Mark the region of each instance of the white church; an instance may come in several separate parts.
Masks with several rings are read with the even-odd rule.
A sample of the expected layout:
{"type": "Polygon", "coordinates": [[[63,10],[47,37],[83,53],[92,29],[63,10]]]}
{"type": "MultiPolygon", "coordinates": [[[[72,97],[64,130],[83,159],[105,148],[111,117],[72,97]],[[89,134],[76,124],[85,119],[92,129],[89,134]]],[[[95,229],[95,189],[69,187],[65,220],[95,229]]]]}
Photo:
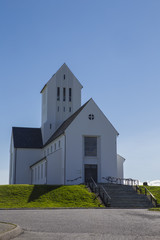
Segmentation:
{"type": "Polygon", "coordinates": [[[85,104],[81,106],[81,93],[82,85],[65,63],[64,63],[45,85],[41,91],[42,99],[42,109],[41,128],[12,127],[12,132],[10,150],[10,169],[9,184],[55,184],[62,185],[79,184],[87,182],[92,177],[97,182],[105,182],[104,178],[110,176],[123,178],[123,166],[125,159],[117,154],[117,139],[118,133],[117,131],[92,99],[88,100],[85,104]]]}

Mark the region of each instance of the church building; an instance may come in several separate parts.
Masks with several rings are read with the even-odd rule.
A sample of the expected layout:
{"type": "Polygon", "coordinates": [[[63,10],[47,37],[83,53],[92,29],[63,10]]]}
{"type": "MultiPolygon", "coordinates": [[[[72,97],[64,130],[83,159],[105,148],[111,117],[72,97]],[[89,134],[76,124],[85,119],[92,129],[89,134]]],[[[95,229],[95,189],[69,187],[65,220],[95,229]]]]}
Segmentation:
{"type": "Polygon", "coordinates": [[[118,133],[117,131],[96,104],[93,99],[89,99],[84,105],[81,105],[81,95],[82,85],[70,70],[66,64],[64,63],[45,85],[41,91],[42,99],[42,105],[41,128],[12,127],[12,131],[10,149],[10,167],[9,184],[54,184],[63,185],[78,184],[86,182],[92,177],[97,182],[105,182],[105,178],[109,176],[123,178],[123,168],[124,158],[117,154],[117,139],[118,133]]]}

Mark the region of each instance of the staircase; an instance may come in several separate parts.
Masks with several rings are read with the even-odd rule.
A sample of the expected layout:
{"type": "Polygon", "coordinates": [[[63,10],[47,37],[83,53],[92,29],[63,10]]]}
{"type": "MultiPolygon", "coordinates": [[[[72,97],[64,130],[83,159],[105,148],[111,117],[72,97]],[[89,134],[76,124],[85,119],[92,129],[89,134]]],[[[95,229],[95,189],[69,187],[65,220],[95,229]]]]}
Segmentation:
{"type": "Polygon", "coordinates": [[[103,191],[103,187],[111,198],[110,201],[110,207],[113,208],[149,208],[153,207],[152,203],[149,200],[145,195],[136,193],[136,192],[133,187],[133,186],[126,185],[112,184],[108,183],[110,184],[105,183],[107,184],[97,184],[99,188],[103,191]]]}

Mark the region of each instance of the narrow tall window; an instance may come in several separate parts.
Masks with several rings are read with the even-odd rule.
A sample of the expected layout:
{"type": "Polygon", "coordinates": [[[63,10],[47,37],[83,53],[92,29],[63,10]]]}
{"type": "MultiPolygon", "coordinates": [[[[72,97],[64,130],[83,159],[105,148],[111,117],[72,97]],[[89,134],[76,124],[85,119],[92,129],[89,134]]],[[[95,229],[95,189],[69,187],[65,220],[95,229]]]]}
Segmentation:
{"type": "Polygon", "coordinates": [[[97,137],[85,137],[84,140],[84,152],[85,156],[97,156],[97,137]]]}
{"type": "Polygon", "coordinates": [[[69,100],[71,103],[72,99],[72,90],[73,89],[69,88],[69,100]]]}
{"type": "Polygon", "coordinates": [[[57,101],[61,100],[60,99],[60,87],[57,87],[57,101]]]}
{"type": "Polygon", "coordinates": [[[64,80],[65,78],[65,73],[64,75],[64,80]]]}
{"type": "Polygon", "coordinates": [[[63,88],[63,101],[67,100],[66,99],[66,88],[63,88]]]}
{"type": "Polygon", "coordinates": [[[69,107],[69,112],[71,112],[71,107],[69,107]]]}

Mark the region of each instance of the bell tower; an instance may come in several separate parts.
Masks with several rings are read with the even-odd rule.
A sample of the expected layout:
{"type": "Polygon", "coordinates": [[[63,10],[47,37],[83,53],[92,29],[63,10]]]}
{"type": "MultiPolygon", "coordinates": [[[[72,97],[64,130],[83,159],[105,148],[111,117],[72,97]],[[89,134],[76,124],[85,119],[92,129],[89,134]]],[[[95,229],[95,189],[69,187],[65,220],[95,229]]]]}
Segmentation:
{"type": "Polygon", "coordinates": [[[83,86],[82,86],[78,80],[70,70],[66,64],[64,63],[60,68],[51,78],[45,85],[41,91],[42,97],[42,121],[41,125],[43,140],[44,145],[47,141],[63,122],[81,107],[81,90],[83,86]]]}

